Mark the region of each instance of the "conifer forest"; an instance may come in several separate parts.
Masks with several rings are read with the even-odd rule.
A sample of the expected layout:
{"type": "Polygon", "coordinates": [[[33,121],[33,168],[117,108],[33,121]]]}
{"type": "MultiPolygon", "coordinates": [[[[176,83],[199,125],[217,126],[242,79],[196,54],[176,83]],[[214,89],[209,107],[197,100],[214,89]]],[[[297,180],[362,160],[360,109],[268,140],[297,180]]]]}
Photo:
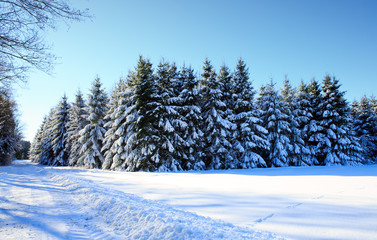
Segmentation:
{"type": "Polygon", "coordinates": [[[125,79],[120,79],[109,97],[98,78],[95,79],[86,98],[79,91],[74,102],[70,103],[64,95],[61,100],[45,117],[32,143],[30,157],[32,161],[40,164],[58,166],[70,166],[131,171],[170,171],[299,166],[328,165],[359,165],[376,163],[377,149],[377,99],[365,96],[351,104],[346,101],[339,81],[335,76],[326,75],[321,82],[314,80],[293,87],[286,78],[282,88],[278,90],[272,80],[261,87],[257,92],[250,81],[248,68],[244,60],[239,60],[233,71],[225,65],[216,70],[209,60],[205,60],[199,76],[192,68],[186,66],[178,67],[174,64],[164,61],[154,68],[148,59],[140,57],[136,66],[125,79]]]}

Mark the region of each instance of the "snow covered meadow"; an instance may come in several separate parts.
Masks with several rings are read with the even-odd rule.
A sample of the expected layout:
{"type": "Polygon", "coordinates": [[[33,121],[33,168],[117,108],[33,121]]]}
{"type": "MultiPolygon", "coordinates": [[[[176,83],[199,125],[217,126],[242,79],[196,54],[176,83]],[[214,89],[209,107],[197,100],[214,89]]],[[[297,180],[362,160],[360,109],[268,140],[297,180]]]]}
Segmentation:
{"type": "Polygon", "coordinates": [[[120,172],[61,167],[49,167],[36,165],[27,161],[17,161],[11,166],[0,168],[0,235],[2,239],[169,239],[277,239],[281,238],[296,239],[375,239],[377,235],[377,165],[363,166],[301,167],[181,172],[173,173],[120,172]]]}

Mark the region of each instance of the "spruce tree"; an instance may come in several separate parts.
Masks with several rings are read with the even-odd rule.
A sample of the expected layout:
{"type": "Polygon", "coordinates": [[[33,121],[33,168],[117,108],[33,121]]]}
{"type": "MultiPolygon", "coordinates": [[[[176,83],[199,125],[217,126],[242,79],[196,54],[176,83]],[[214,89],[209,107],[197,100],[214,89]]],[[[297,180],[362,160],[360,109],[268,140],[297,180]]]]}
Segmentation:
{"type": "Polygon", "coordinates": [[[70,147],[68,143],[67,133],[69,109],[70,107],[67,101],[67,97],[64,95],[62,99],[57,106],[56,111],[53,117],[52,123],[53,127],[52,132],[52,142],[51,142],[54,153],[54,158],[51,165],[58,166],[68,166],[68,159],[70,151],[70,147]]]}
{"type": "Polygon", "coordinates": [[[203,87],[201,89],[203,98],[202,103],[202,115],[203,119],[202,126],[202,130],[204,134],[204,161],[208,169],[221,169],[225,167],[224,164],[230,156],[231,144],[228,140],[229,130],[231,127],[231,123],[225,117],[226,104],[222,100],[223,97],[221,89],[222,89],[221,83],[217,77],[214,69],[209,60],[207,58],[204,63],[201,83],[203,87]]]}
{"type": "Polygon", "coordinates": [[[308,101],[307,111],[310,116],[309,122],[304,129],[304,140],[306,144],[310,151],[311,156],[313,156],[313,162],[316,164],[320,164],[321,153],[318,147],[323,138],[322,130],[323,130],[320,124],[322,120],[322,116],[321,116],[319,107],[323,100],[321,92],[321,88],[318,82],[313,79],[308,86],[306,90],[307,94],[306,96],[308,101]]]}
{"type": "Polygon", "coordinates": [[[301,153],[298,157],[297,165],[302,166],[309,166],[313,165],[318,164],[316,157],[316,144],[311,145],[309,141],[310,136],[309,134],[315,135],[315,130],[318,129],[316,121],[314,118],[315,113],[311,104],[312,96],[309,92],[309,86],[302,81],[297,91],[297,97],[294,101],[296,106],[294,112],[296,117],[297,129],[302,133],[299,135],[303,142],[301,153]]]}
{"type": "Polygon", "coordinates": [[[281,91],[282,96],[288,107],[287,114],[289,117],[289,121],[291,132],[289,137],[291,145],[291,147],[288,152],[290,160],[289,165],[297,166],[306,165],[311,165],[310,155],[310,151],[307,147],[303,139],[304,132],[303,130],[309,119],[306,110],[305,102],[300,101],[306,101],[296,95],[296,89],[293,89],[288,79],[289,78],[285,78],[283,87],[281,91]]]}
{"type": "Polygon", "coordinates": [[[230,122],[228,133],[225,137],[226,141],[230,143],[228,151],[229,152],[228,156],[224,159],[223,168],[227,169],[230,168],[232,169],[238,167],[238,160],[233,151],[232,146],[236,129],[235,118],[233,110],[234,102],[232,94],[234,90],[234,85],[232,80],[232,76],[229,69],[226,65],[222,65],[220,69],[218,76],[218,80],[220,83],[220,90],[222,94],[221,100],[225,105],[223,113],[223,118],[230,122]]]}
{"type": "Polygon", "coordinates": [[[68,144],[70,147],[70,152],[68,162],[69,166],[76,166],[77,161],[81,158],[81,146],[80,137],[81,139],[80,131],[89,123],[85,118],[87,114],[86,109],[87,107],[83,98],[81,91],[78,91],[76,95],[76,100],[72,105],[69,112],[68,118],[69,120],[67,124],[67,132],[68,144]]]}
{"type": "Polygon", "coordinates": [[[39,159],[41,152],[41,143],[43,139],[43,128],[46,122],[46,120],[47,116],[45,116],[42,123],[40,127],[37,131],[36,135],[35,135],[31,144],[29,155],[29,157],[32,162],[39,163],[39,159]]]}
{"type": "Polygon", "coordinates": [[[127,99],[124,99],[124,93],[126,86],[126,80],[122,78],[116,85],[112,92],[109,104],[107,113],[104,119],[105,123],[104,126],[107,130],[104,137],[102,151],[104,154],[104,161],[102,165],[102,169],[110,169],[115,170],[123,163],[119,163],[119,156],[115,157],[118,152],[122,154],[123,146],[124,145],[120,144],[124,135],[124,128],[120,128],[125,120],[124,117],[124,113],[126,110],[127,99]],[[116,163],[114,165],[114,159],[116,163]]]}
{"type": "Polygon", "coordinates": [[[198,88],[198,80],[195,76],[192,68],[186,67],[182,67],[180,74],[180,79],[182,83],[182,90],[179,97],[182,101],[181,115],[183,116],[187,124],[187,126],[184,130],[182,135],[184,142],[182,150],[182,156],[181,165],[184,170],[201,170],[205,169],[205,164],[202,159],[203,153],[203,144],[202,140],[204,136],[200,128],[200,124],[202,120],[201,110],[200,103],[201,98],[199,89],[198,88]]]}
{"type": "Polygon", "coordinates": [[[126,126],[127,132],[125,140],[126,144],[125,148],[127,153],[126,160],[124,167],[129,171],[136,171],[140,170],[149,171],[157,171],[165,159],[160,159],[157,151],[157,147],[160,141],[158,130],[154,127],[155,123],[159,121],[158,117],[154,115],[154,111],[158,106],[158,99],[157,88],[154,74],[153,73],[152,65],[149,60],[147,60],[140,56],[139,61],[135,70],[130,76],[129,86],[132,93],[130,106],[127,112],[127,121],[126,126]]]}
{"type": "Polygon", "coordinates": [[[46,120],[43,125],[41,129],[41,139],[38,158],[34,161],[44,165],[51,165],[55,157],[53,149],[52,141],[53,139],[53,133],[52,135],[54,125],[53,124],[53,120],[55,115],[57,111],[56,107],[52,108],[46,118],[46,120]]]}
{"type": "Polygon", "coordinates": [[[88,123],[85,126],[80,132],[81,137],[79,142],[82,144],[81,151],[81,156],[77,164],[79,166],[84,166],[88,168],[101,168],[102,164],[104,160],[103,154],[101,150],[104,137],[106,131],[104,127],[104,118],[107,111],[107,96],[103,88],[99,78],[97,77],[94,81],[88,97],[88,101],[86,111],[87,112],[86,119],[88,123]]]}
{"type": "Polygon", "coordinates": [[[16,106],[10,95],[10,90],[7,91],[0,87],[0,165],[10,165],[14,157],[16,148],[18,144],[21,139],[21,135],[18,129],[18,122],[16,118],[16,106]]]}
{"type": "Polygon", "coordinates": [[[181,162],[183,154],[184,141],[182,137],[183,132],[187,126],[187,124],[180,113],[182,101],[182,99],[176,94],[174,89],[178,80],[178,73],[175,64],[170,64],[166,62],[161,62],[158,67],[156,73],[157,94],[156,105],[157,106],[153,111],[153,115],[158,118],[154,124],[154,128],[157,129],[159,136],[158,136],[160,140],[156,146],[156,153],[159,159],[163,160],[161,165],[158,170],[161,171],[166,171],[170,170],[173,171],[182,170],[181,162]]]}
{"type": "Polygon", "coordinates": [[[322,101],[319,105],[318,115],[322,118],[320,122],[322,137],[318,145],[319,160],[322,165],[356,165],[361,163],[361,156],[360,154],[362,150],[360,146],[359,141],[354,135],[352,130],[350,110],[344,96],[344,92],[339,90],[340,86],[338,80],[327,75],[323,80],[322,91],[322,101]]]}
{"type": "Polygon", "coordinates": [[[243,168],[265,167],[267,166],[265,161],[259,153],[269,149],[269,143],[267,139],[267,130],[263,127],[258,111],[254,106],[254,98],[255,92],[249,80],[249,76],[248,69],[244,61],[240,59],[237,64],[235,73],[233,74],[232,81],[233,81],[232,102],[229,106],[231,106],[233,110],[233,122],[235,126],[235,130],[233,133],[233,150],[234,156],[237,161],[237,165],[234,167],[243,168]]]}
{"type": "Polygon", "coordinates": [[[272,82],[261,88],[260,95],[258,99],[258,103],[261,113],[261,118],[264,125],[263,125],[268,131],[267,139],[268,139],[270,146],[269,151],[264,151],[264,155],[268,166],[279,167],[288,166],[290,161],[289,156],[289,150],[292,146],[291,147],[289,136],[291,135],[291,131],[289,123],[289,116],[287,115],[288,109],[287,103],[284,101],[278,91],[275,90],[275,84],[271,81],[272,82]]]}
{"type": "Polygon", "coordinates": [[[356,102],[352,105],[353,121],[353,129],[356,135],[360,139],[360,143],[363,150],[364,163],[375,163],[377,158],[377,114],[373,111],[372,106],[370,100],[365,96],[361,98],[360,102],[356,102]]]}

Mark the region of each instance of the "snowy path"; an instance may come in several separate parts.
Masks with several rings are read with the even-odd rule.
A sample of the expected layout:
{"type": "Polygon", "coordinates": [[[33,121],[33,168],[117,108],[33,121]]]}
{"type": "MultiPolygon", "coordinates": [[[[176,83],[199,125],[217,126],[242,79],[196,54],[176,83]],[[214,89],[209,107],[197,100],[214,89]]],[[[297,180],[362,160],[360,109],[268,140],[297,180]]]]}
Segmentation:
{"type": "Polygon", "coordinates": [[[125,193],[105,184],[99,184],[73,173],[83,172],[94,173],[86,170],[56,168],[44,167],[32,164],[28,161],[16,161],[12,166],[0,167],[0,239],[110,239],[282,239],[273,234],[251,230],[250,228],[240,227],[227,223],[199,216],[192,213],[174,209],[168,205],[154,201],[143,199],[134,195],[125,193]]]}
{"type": "Polygon", "coordinates": [[[75,205],[70,193],[59,183],[53,180],[49,174],[42,168],[19,161],[11,167],[4,167],[0,168],[0,235],[1,239],[106,239],[106,234],[99,232],[91,232],[79,224],[85,221],[85,217],[78,214],[79,211],[75,205]]]}

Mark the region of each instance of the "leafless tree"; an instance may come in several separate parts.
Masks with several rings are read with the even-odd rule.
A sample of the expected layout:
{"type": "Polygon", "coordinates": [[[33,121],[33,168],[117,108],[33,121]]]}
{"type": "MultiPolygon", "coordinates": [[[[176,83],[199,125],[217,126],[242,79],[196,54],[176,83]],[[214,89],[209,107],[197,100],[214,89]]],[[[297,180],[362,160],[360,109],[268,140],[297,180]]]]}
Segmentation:
{"type": "Polygon", "coordinates": [[[89,17],[88,10],[82,11],[72,8],[66,0],[0,0],[0,85],[5,86],[17,82],[24,82],[27,78],[27,73],[32,67],[49,73],[52,69],[55,57],[50,51],[49,47],[43,40],[43,34],[46,29],[55,28],[58,20],[62,20],[68,23],[72,21],[79,21],[89,17]]]}

